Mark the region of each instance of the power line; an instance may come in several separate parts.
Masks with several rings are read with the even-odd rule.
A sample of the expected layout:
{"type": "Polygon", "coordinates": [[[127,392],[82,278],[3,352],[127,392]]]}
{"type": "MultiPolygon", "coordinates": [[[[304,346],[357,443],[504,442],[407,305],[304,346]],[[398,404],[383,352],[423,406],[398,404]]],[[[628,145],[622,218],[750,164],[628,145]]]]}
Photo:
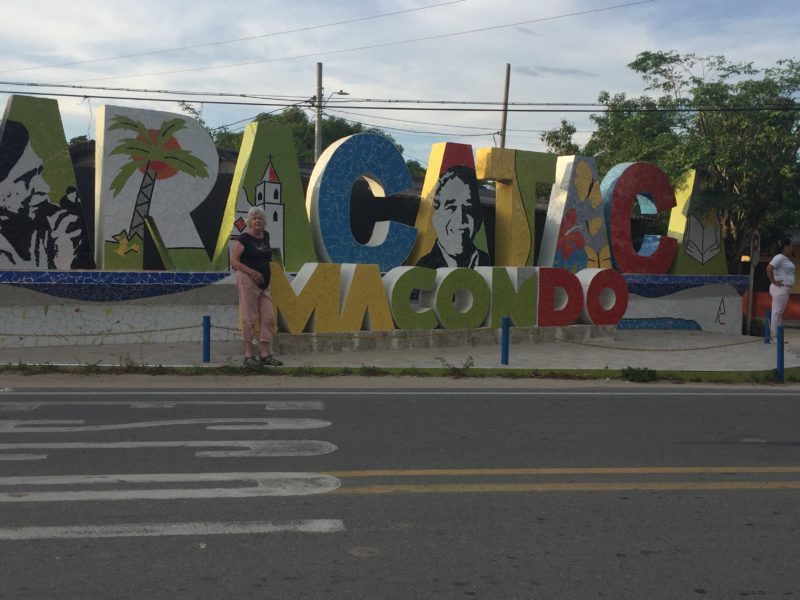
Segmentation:
{"type": "MultiPolygon", "coordinates": [[[[131,100],[145,102],[162,102],[177,103],[185,98],[160,98],[136,96],[127,96],[100,94],[88,94],[59,92],[55,93],[49,92],[24,91],[26,95],[39,96],[91,99],[122,100],[131,100]]],[[[299,103],[254,102],[250,102],[227,100],[192,100],[195,102],[201,102],[205,104],[240,106],[269,106],[283,108],[288,108],[299,103]]],[[[0,94],[11,94],[20,93],[16,90],[0,89],[0,94]]]]}
{"type": "Polygon", "coordinates": [[[465,2],[467,0],[451,0],[437,4],[385,13],[325,24],[305,27],[259,35],[210,42],[134,53],[101,58],[67,62],[63,63],[5,70],[0,71],[0,74],[56,68],[110,61],[159,54],[170,53],[194,49],[229,44],[303,32],[349,24],[414,12],[465,2]]]}
{"type": "MultiPolygon", "coordinates": [[[[358,124],[364,126],[390,130],[413,134],[424,135],[449,136],[462,137],[484,137],[492,135],[492,133],[455,134],[451,132],[426,131],[414,130],[382,125],[375,124],[359,121],[354,121],[346,118],[338,117],[344,121],[353,124],[358,124]]],[[[325,113],[328,117],[335,116],[327,113],[325,113]]]]}
{"type": "MultiPolygon", "coordinates": [[[[476,130],[482,130],[492,132],[497,132],[496,128],[473,126],[453,125],[442,123],[437,123],[394,118],[388,117],[375,117],[382,120],[399,122],[422,125],[436,125],[444,127],[452,128],[476,130]]],[[[543,133],[549,130],[527,129],[514,129],[508,128],[507,132],[536,133],[543,133]]],[[[337,109],[331,109],[343,114],[357,116],[369,116],[359,113],[337,109]]],[[[585,130],[576,130],[576,133],[591,133],[591,131],[585,130]]],[[[560,106],[565,106],[569,104],[557,104],[560,106]]]]}
{"type": "MultiPolygon", "coordinates": [[[[253,121],[262,114],[273,114],[277,112],[294,106],[298,106],[306,102],[299,102],[292,105],[277,108],[271,111],[264,113],[260,113],[250,117],[238,120],[234,122],[209,129],[212,132],[225,130],[232,125],[236,125],[247,122],[247,124],[253,121]]],[[[242,131],[247,127],[246,126],[238,127],[234,130],[229,130],[229,132],[235,132],[242,131]]]]}
{"type": "Polygon", "coordinates": [[[163,90],[148,88],[114,87],[108,86],[85,86],[73,84],[65,84],[30,82],[0,81],[0,85],[9,85],[23,87],[52,88],[61,88],[81,90],[93,90],[136,93],[169,94],[182,96],[227,97],[236,97],[279,101],[300,100],[306,101],[308,97],[304,95],[255,94],[223,92],[191,91],[187,90],[163,90]]]}
{"type": "Polygon", "coordinates": [[[332,55],[415,43],[459,36],[501,29],[523,25],[597,13],[631,7],[654,2],[658,0],[637,0],[639,1],[553,16],[532,19],[505,24],[424,37],[351,48],[327,51],[322,51],[301,55],[262,59],[240,62],[175,70],[94,78],[78,80],[79,83],[85,82],[144,77],[159,75],[167,75],[252,65],[274,62],[332,55]]]}
{"type": "MultiPolygon", "coordinates": [[[[191,96],[216,97],[232,97],[281,101],[298,100],[305,102],[310,102],[308,95],[296,95],[257,93],[179,90],[106,86],[87,86],[75,84],[8,81],[0,81],[0,85],[6,85],[24,87],[85,90],[93,90],[134,93],[145,93],[178,95],[182,97],[191,96]]],[[[497,101],[430,99],[409,99],[397,98],[393,99],[361,98],[350,96],[343,98],[335,96],[326,101],[326,105],[359,103],[370,104],[437,104],[491,106],[503,106],[504,103],[497,101]]],[[[508,106],[601,107],[606,105],[596,102],[509,102],[508,106]]]]}
{"type": "MultiPolygon", "coordinates": [[[[800,104],[786,105],[736,106],[728,107],[700,106],[686,106],[670,108],[655,107],[651,108],[626,107],[616,108],[604,105],[594,108],[571,108],[546,107],[530,104],[525,108],[508,108],[509,112],[522,113],[692,113],[700,112],[715,113],[758,112],[800,112],[800,104]]],[[[441,106],[384,106],[344,105],[336,108],[379,111],[409,111],[494,113],[499,112],[502,108],[474,108],[458,106],[451,107],[441,106]]],[[[166,102],[177,103],[185,98],[155,98],[151,97],[72,93],[60,92],[54,93],[26,91],[28,95],[64,97],[73,97],[87,99],[131,100],[145,102],[166,102]]],[[[288,108],[305,104],[307,100],[292,103],[280,102],[250,102],[227,100],[193,100],[207,104],[221,105],[288,108]]],[[[0,89],[0,94],[15,94],[17,90],[0,89]]]]}

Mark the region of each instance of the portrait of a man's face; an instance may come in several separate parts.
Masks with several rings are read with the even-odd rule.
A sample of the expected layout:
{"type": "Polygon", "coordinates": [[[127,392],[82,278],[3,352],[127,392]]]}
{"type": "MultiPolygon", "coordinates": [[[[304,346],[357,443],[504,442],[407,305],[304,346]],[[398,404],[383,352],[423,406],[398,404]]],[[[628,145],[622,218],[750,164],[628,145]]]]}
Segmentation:
{"type": "Polygon", "coordinates": [[[467,183],[457,177],[453,177],[445,182],[439,189],[434,201],[433,225],[437,232],[438,240],[448,255],[460,255],[470,244],[476,232],[476,223],[475,212],[470,188],[467,183]]]}
{"type": "Polygon", "coordinates": [[[440,178],[434,192],[432,224],[437,234],[437,241],[430,253],[422,257],[417,265],[431,268],[488,266],[490,261],[488,255],[475,247],[474,239],[482,223],[482,216],[476,178],[473,170],[462,166],[456,166],[446,171],[440,178]]]}
{"type": "MultiPolygon", "coordinates": [[[[10,166],[5,177],[0,183],[0,211],[11,214],[33,216],[38,205],[47,201],[50,189],[42,176],[43,165],[41,160],[33,150],[28,142],[17,162],[10,166]]],[[[0,172],[6,172],[5,167],[0,172]]]]}
{"type": "Polygon", "coordinates": [[[33,147],[28,129],[23,123],[7,119],[2,126],[2,138],[0,142],[0,268],[56,269],[93,268],[91,245],[85,227],[77,190],[74,186],[65,187],[63,196],[58,204],[50,201],[51,188],[44,176],[44,163],[33,147]]]}

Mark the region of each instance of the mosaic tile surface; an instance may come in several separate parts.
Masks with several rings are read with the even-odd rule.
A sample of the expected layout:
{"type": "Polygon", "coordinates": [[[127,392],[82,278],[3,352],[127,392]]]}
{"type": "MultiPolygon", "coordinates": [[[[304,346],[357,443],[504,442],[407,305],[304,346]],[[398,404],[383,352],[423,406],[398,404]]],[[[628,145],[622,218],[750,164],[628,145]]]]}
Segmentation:
{"type": "Polygon", "coordinates": [[[741,296],[747,289],[749,281],[747,276],[737,276],[733,275],[723,276],[695,275],[652,275],[624,274],[623,276],[628,285],[629,293],[648,298],[655,298],[665,296],[683,290],[717,284],[732,285],[741,296]]]}
{"type": "Polygon", "coordinates": [[[383,230],[383,235],[368,244],[360,244],[353,236],[350,225],[350,197],[353,184],[359,176],[363,176],[382,189],[383,195],[388,196],[410,188],[412,184],[411,178],[402,156],[395,145],[385,137],[374,134],[358,134],[349,137],[330,147],[323,155],[315,168],[309,185],[311,214],[317,252],[329,262],[345,264],[349,263],[378,264],[381,271],[385,272],[403,263],[410,253],[418,232],[412,227],[393,221],[376,224],[376,229],[383,230]]]}
{"type": "Polygon", "coordinates": [[[617,329],[622,330],[666,329],[677,330],[702,330],[701,326],[696,321],[688,319],[661,317],[656,318],[630,319],[623,319],[617,324],[617,329]]]}
{"type": "Polygon", "coordinates": [[[86,301],[107,302],[133,300],[182,292],[216,283],[227,277],[229,272],[164,272],[60,271],[0,271],[0,284],[10,284],[58,297],[86,301]]]}

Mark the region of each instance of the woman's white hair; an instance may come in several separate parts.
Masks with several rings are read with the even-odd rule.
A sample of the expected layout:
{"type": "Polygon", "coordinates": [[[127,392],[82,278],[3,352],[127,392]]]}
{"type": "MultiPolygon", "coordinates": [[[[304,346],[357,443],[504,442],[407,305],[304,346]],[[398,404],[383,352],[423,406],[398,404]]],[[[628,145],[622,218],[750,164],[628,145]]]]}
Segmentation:
{"type": "Polygon", "coordinates": [[[248,227],[251,225],[251,220],[255,215],[261,216],[262,220],[266,221],[266,214],[261,208],[254,206],[249,209],[246,216],[245,220],[248,227]]]}

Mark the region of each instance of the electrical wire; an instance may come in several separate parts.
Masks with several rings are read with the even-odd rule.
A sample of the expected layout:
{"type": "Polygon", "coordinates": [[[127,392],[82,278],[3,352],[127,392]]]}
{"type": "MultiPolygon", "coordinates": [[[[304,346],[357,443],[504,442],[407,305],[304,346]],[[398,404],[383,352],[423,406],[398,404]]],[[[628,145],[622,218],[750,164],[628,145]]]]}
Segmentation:
{"type": "MultiPolygon", "coordinates": [[[[792,105],[774,105],[727,107],[701,106],[689,106],[666,108],[657,107],[647,108],[634,107],[616,108],[603,105],[603,108],[546,108],[538,106],[530,106],[526,108],[509,108],[508,113],[581,113],[585,114],[606,113],[696,113],[701,112],[714,113],[779,112],[800,112],[800,102],[792,105]]],[[[502,111],[502,107],[490,108],[410,106],[356,106],[336,107],[348,109],[386,111],[473,112],[496,113],[502,111]]],[[[25,91],[29,95],[119,100],[129,100],[147,102],[166,102],[177,103],[184,98],[159,98],[135,96],[114,96],[102,94],[79,94],[62,92],[54,93],[25,91]]],[[[288,108],[305,104],[307,100],[292,103],[270,102],[250,102],[226,100],[201,100],[205,104],[243,106],[288,108]]],[[[15,94],[17,90],[0,89],[0,94],[15,94]]]]}
{"type": "Polygon", "coordinates": [[[78,83],[119,79],[136,78],[160,75],[167,75],[245,66],[290,60],[340,54],[403,45],[448,38],[502,29],[523,25],[550,21],[631,7],[658,1],[656,0],[636,0],[638,1],[547,17],[531,19],[510,23],[411,39],[329,51],[319,51],[307,54],[254,60],[235,63],[228,63],[184,69],[135,74],[131,75],[118,75],[77,80],[78,83]]]}
{"type": "Polygon", "coordinates": [[[65,67],[132,58],[137,57],[169,53],[201,48],[235,43],[285,35],[350,24],[425,10],[464,2],[468,0],[451,0],[436,4],[346,20],[337,22],[251,36],[176,47],[145,51],[123,55],[55,64],[4,70],[0,71],[0,74],[65,67]]]}
{"type": "Polygon", "coordinates": [[[221,92],[215,92],[180,90],[163,90],[147,88],[114,87],[108,86],[86,86],[71,84],[61,84],[33,82],[0,81],[0,85],[7,85],[25,87],[85,90],[93,90],[134,93],[169,94],[183,97],[192,96],[215,97],[236,97],[267,100],[284,101],[299,100],[308,101],[308,96],[302,95],[256,94],[221,92]]]}
{"type": "MultiPolygon", "coordinates": [[[[475,126],[453,125],[438,123],[400,119],[388,117],[375,117],[382,120],[407,123],[411,124],[428,125],[435,125],[443,127],[476,130],[480,130],[496,132],[496,128],[475,126]]],[[[508,128],[506,132],[539,133],[543,133],[549,130],[525,129],[514,129],[508,128]]],[[[336,109],[329,109],[329,110],[348,115],[359,116],[369,116],[363,114],[345,110],[336,109]]],[[[585,130],[576,130],[576,133],[590,133],[593,131],[585,130]]],[[[368,115],[373,118],[376,115],[368,115]]],[[[382,125],[374,125],[379,127],[382,125]]]]}
{"type": "MultiPolygon", "coordinates": [[[[355,121],[340,117],[336,117],[344,121],[348,123],[355,124],[371,128],[387,129],[388,130],[421,135],[430,135],[456,137],[460,138],[465,137],[484,137],[492,135],[492,133],[457,134],[450,132],[426,131],[414,130],[368,123],[360,121],[355,121]]],[[[335,117],[327,112],[323,115],[330,117],[335,117]]]]}

